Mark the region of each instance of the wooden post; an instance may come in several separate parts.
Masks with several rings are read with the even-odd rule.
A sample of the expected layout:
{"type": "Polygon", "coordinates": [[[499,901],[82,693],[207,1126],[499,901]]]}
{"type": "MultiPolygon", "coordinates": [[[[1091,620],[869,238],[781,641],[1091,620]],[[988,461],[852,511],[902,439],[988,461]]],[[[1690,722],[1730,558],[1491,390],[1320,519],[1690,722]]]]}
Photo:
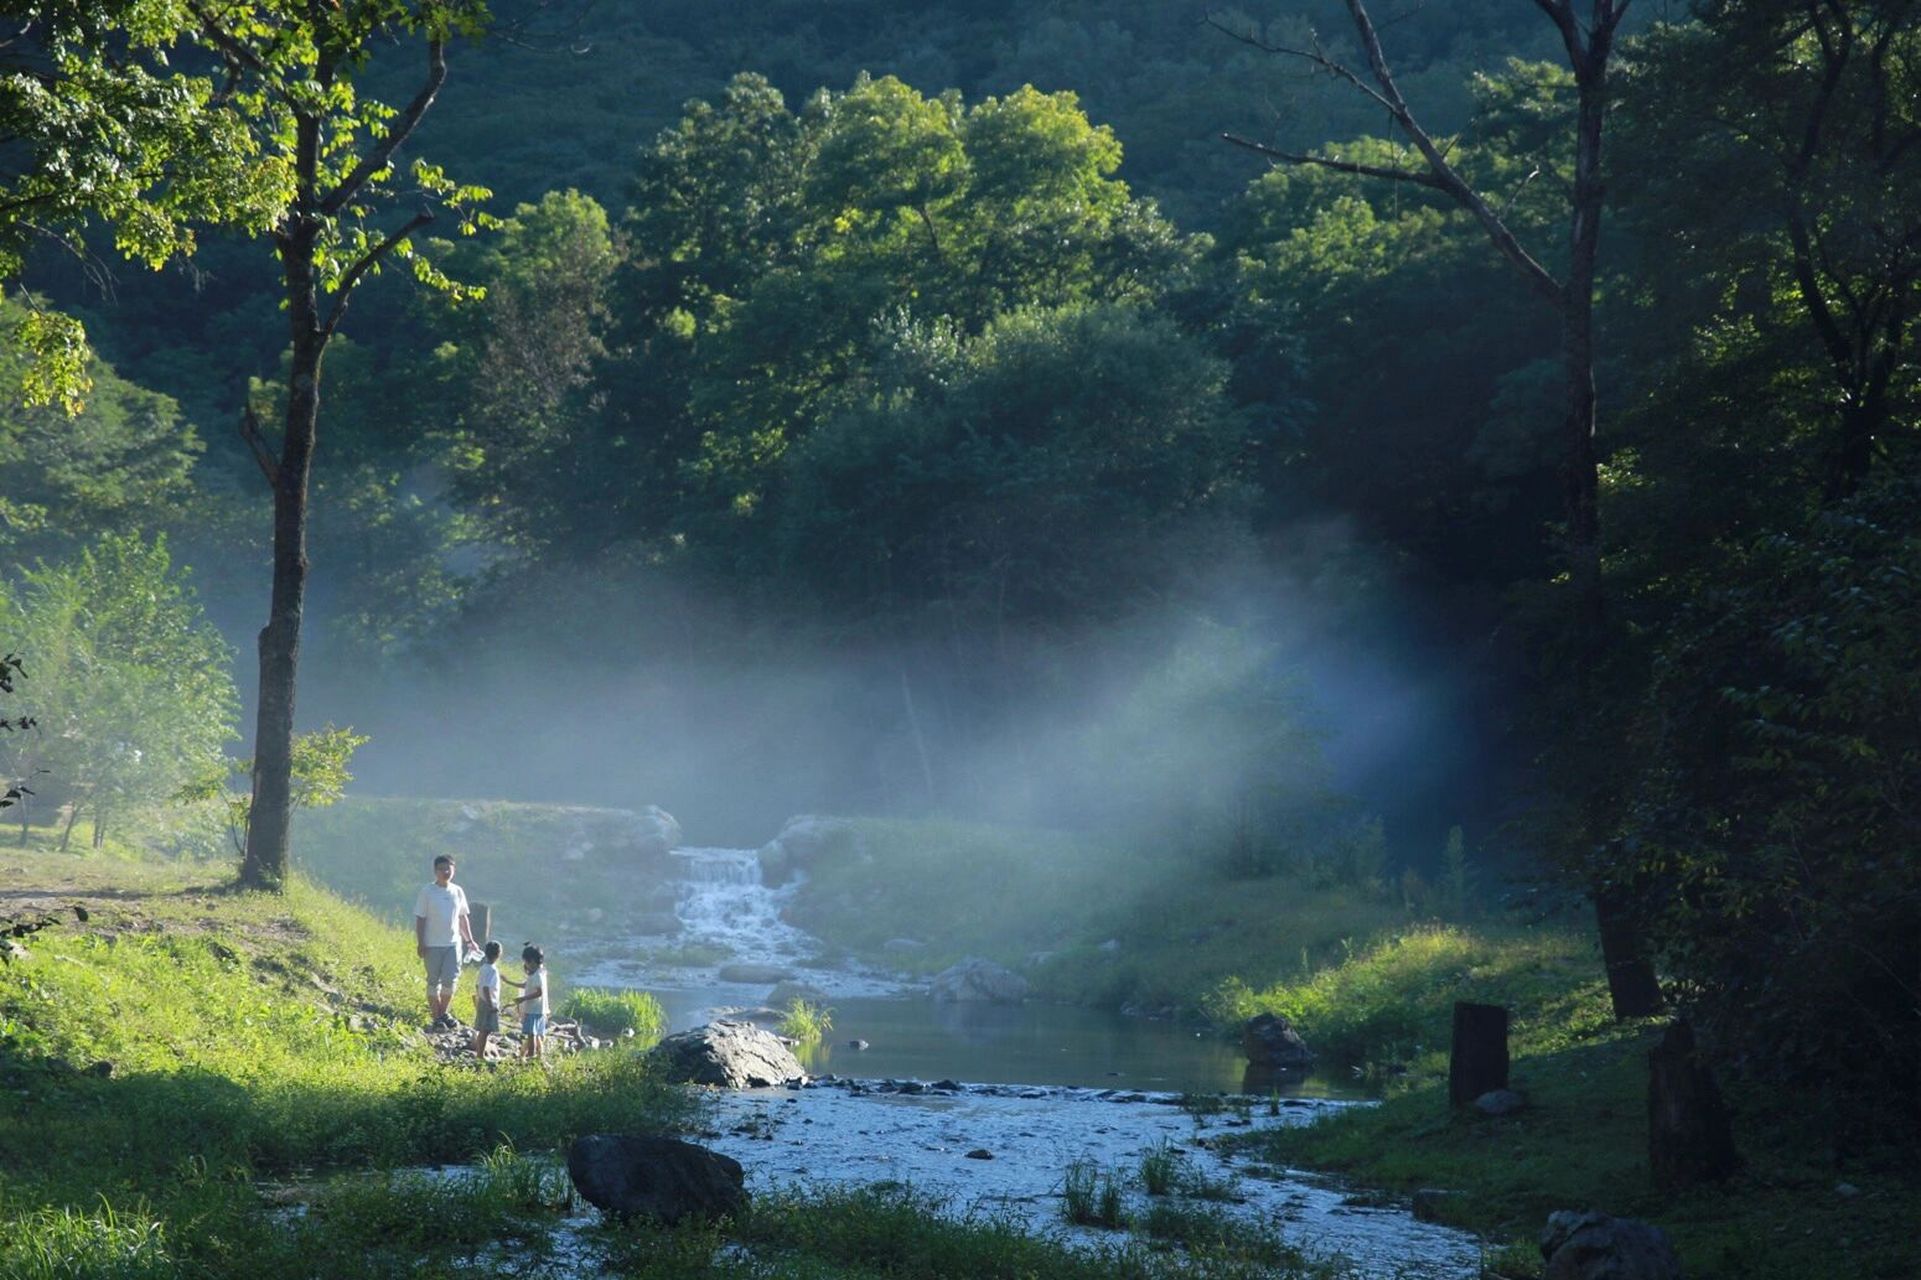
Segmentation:
{"type": "Polygon", "coordinates": [[[1470,1106],[1480,1095],[1507,1087],[1509,1067],[1508,1032],[1508,1011],[1502,1006],[1461,1001],[1454,1004],[1449,1079],[1449,1100],[1453,1107],[1470,1106]]]}
{"type": "Polygon", "coordinates": [[[491,937],[491,906],[485,903],[469,902],[470,931],[476,944],[483,946],[491,937]]]}
{"type": "Polygon", "coordinates": [[[1690,1023],[1681,1019],[1670,1025],[1659,1044],[1649,1052],[1649,1159],[1655,1185],[1664,1191],[1725,1179],[1741,1166],[1734,1147],[1729,1116],[1709,1069],[1700,1059],[1690,1023]]]}

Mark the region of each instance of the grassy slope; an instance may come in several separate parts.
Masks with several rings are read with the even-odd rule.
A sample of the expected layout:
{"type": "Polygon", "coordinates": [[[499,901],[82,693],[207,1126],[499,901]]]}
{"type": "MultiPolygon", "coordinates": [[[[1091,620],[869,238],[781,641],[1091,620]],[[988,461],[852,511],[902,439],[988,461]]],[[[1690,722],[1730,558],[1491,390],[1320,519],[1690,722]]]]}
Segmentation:
{"type": "Polygon", "coordinates": [[[1921,1185],[1897,1166],[1898,1145],[1838,1172],[1825,1157],[1829,1146],[1797,1101],[1736,1095],[1737,1135],[1749,1165],[1730,1185],[1679,1195],[1655,1193],[1647,1174],[1646,1051],[1658,1037],[1652,1025],[1614,1023],[1589,949],[1562,935],[1430,928],[1389,940],[1303,982],[1241,993],[1241,1009],[1266,1008],[1297,1016],[1310,1042],[1362,1046],[1373,1040],[1383,1055],[1404,1058],[1406,1071],[1386,1104],[1307,1129],[1278,1131],[1261,1142],[1261,1154],[1283,1163],[1339,1170],[1365,1186],[1404,1190],[1433,1186],[1462,1192],[1444,1203],[1443,1219],[1511,1243],[1498,1268],[1504,1276],[1538,1274],[1534,1235],[1554,1209],[1594,1209],[1652,1220],[1671,1232],[1692,1280],[1846,1280],[1921,1275],[1921,1250],[1911,1228],[1921,1217],[1921,1185]],[[1528,1111],[1503,1119],[1451,1114],[1446,1102],[1446,1044],[1452,1000],[1461,998],[1503,1003],[1512,1010],[1513,1083],[1531,1099],[1528,1111]],[[1836,1194],[1843,1180],[1858,1189],[1855,1195],[1836,1194]]]}
{"type": "Polygon", "coordinates": [[[0,967],[0,1269],[26,1271],[18,1250],[54,1228],[35,1215],[78,1213],[97,1230],[103,1220],[156,1224],[170,1239],[171,1264],[243,1272],[247,1258],[299,1247],[260,1215],[257,1178],[285,1178],[319,1167],[378,1167],[478,1157],[506,1142],[525,1149],[552,1148],[586,1129],[672,1124],[689,1110],[685,1097],[654,1080],[635,1053],[608,1053],[555,1064],[488,1071],[441,1067],[415,1029],[425,1014],[410,936],[302,882],[281,897],[232,892],[209,870],[12,851],[0,856],[0,913],[15,921],[55,914],[60,923],[21,939],[27,953],[0,967]]]}

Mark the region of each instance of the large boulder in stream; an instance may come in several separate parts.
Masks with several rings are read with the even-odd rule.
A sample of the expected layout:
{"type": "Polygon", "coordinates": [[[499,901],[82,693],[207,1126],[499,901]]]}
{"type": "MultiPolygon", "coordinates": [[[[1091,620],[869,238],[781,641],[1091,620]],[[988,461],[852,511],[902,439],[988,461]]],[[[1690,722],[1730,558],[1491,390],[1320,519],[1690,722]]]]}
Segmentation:
{"type": "Polygon", "coordinates": [[[985,1003],[1018,1004],[1026,998],[1028,982],[1019,975],[995,963],[975,957],[968,957],[936,975],[930,982],[930,995],[936,1003],[985,1003]]]}
{"type": "Polygon", "coordinates": [[[829,851],[854,845],[858,839],[856,829],[846,821],[812,815],[799,815],[789,818],[777,836],[757,851],[763,884],[779,888],[810,867],[829,851]]]}
{"type": "Polygon", "coordinates": [[[647,1217],[671,1226],[687,1218],[711,1220],[735,1215],[747,1203],[742,1165],[729,1157],[677,1139],[661,1136],[591,1134],[575,1139],[568,1152],[568,1171],[580,1196],[606,1213],[621,1217],[647,1217]]]}
{"type": "Polygon", "coordinates": [[[658,806],[651,805],[634,815],[630,829],[623,834],[622,843],[645,856],[662,857],[681,844],[682,828],[676,819],[658,806]]]}
{"type": "Polygon", "coordinates": [[[771,1033],[744,1021],[717,1020],[709,1024],[665,1038],[650,1053],[663,1064],[669,1081],[710,1085],[733,1089],[772,1087],[805,1077],[805,1070],[787,1046],[771,1033]]]}
{"type": "Polygon", "coordinates": [[[1680,1259],[1665,1233],[1649,1224],[1595,1212],[1558,1211],[1551,1215],[1538,1243],[1545,1262],[1545,1280],[1683,1280],[1680,1259]]]}
{"type": "Polygon", "coordinates": [[[1313,1065],[1316,1056],[1285,1017],[1263,1012],[1244,1023],[1242,1031],[1243,1051],[1251,1066],[1279,1072],[1305,1070],[1313,1065]]]}

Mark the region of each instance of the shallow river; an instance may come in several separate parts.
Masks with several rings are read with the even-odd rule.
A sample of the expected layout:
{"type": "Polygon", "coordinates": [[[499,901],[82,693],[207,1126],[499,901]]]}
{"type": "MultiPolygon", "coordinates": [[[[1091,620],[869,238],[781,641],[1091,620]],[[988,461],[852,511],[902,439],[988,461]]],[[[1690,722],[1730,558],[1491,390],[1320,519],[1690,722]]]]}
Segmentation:
{"type": "Polygon", "coordinates": [[[934,1004],[921,989],[893,975],[810,968],[817,945],[779,919],[786,893],[762,887],[748,851],[686,850],[689,873],[677,911],[683,928],[678,939],[607,939],[574,982],[649,990],[661,1000],[676,1031],[764,1002],[768,984],[722,983],[714,966],[692,968],[671,963],[690,944],[788,973],[826,992],[834,1024],[825,1041],[801,1054],[808,1073],[835,1083],[717,1095],[705,1143],[741,1161],[752,1189],[893,1182],[937,1195],[956,1213],[1011,1216],[1034,1230],[1084,1242],[1101,1233],[1065,1225],[1061,1203],[1066,1170],[1077,1163],[1121,1182],[1133,1213],[1147,1206],[1139,1171],[1147,1152],[1171,1150],[1187,1188],[1206,1188],[1208,1207],[1272,1228],[1312,1256],[1347,1259],[1355,1276],[1451,1280],[1478,1275],[1480,1251],[1472,1235],[1414,1221],[1406,1205],[1354,1194],[1312,1175],[1264,1167],[1222,1153],[1220,1138],[1259,1127],[1307,1123],[1343,1106],[1367,1105],[1344,1081],[1308,1077],[1269,1083],[1248,1080],[1236,1047],[1172,1024],[1065,1006],[934,1004]],[[1256,1094],[1210,1115],[1180,1095],[1256,1094]]]}

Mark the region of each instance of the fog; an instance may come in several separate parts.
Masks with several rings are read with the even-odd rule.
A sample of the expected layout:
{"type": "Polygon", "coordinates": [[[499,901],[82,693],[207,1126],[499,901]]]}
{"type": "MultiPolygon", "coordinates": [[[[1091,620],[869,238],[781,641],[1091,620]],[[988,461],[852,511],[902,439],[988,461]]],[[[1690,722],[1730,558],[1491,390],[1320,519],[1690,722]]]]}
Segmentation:
{"type": "MultiPolygon", "coordinates": [[[[1225,827],[1247,820],[1285,834],[1308,815],[1333,823],[1378,815],[1396,860],[1431,864],[1450,825],[1487,823],[1485,767],[1496,727],[1481,722],[1488,683],[1505,677],[1486,637],[1441,635],[1426,610],[1336,522],[1294,529],[1282,549],[1224,557],[1154,603],[1047,628],[944,612],[878,635],[873,623],[815,615],[799,621],[649,567],[590,567],[485,591],[437,648],[378,664],[347,660],[328,638],[323,576],[302,667],[300,725],[350,724],[373,739],[354,760],[355,794],[663,807],[680,819],[689,844],[758,845],[798,812],[923,816],[1045,825],[1206,844],[1227,839],[1225,827]]],[[[235,675],[251,694],[252,664],[244,650],[235,675]]],[[[229,599],[217,611],[231,629],[243,612],[229,599]]]]}

